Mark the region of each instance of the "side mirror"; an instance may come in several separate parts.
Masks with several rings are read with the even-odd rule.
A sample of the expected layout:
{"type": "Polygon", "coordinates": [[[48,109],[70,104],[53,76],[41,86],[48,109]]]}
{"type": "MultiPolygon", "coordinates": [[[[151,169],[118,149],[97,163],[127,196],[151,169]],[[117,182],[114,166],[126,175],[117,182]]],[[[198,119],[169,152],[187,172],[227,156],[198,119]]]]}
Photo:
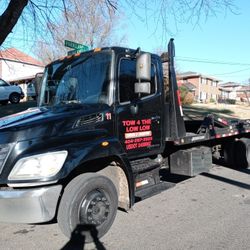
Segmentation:
{"type": "Polygon", "coordinates": [[[43,73],[37,73],[35,77],[34,85],[37,98],[39,96],[41,87],[41,82],[43,75],[43,73]]]}
{"type": "Polygon", "coordinates": [[[144,80],[145,81],[150,81],[151,77],[151,54],[147,53],[141,53],[143,54],[139,54],[138,58],[137,56],[136,67],[136,78],[139,82],[144,80]]]}
{"type": "Polygon", "coordinates": [[[135,83],[135,93],[138,94],[142,94],[140,93],[146,94],[150,94],[151,88],[151,83],[149,82],[151,79],[151,54],[147,53],[142,53],[137,57],[136,66],[136,79],[140,82],[135,83]]]}
{"type": "Polygon", "coordinates": [[[135,93],[137,94],[141,93],[150,94],[151,90],[151,83],[149,82],[138,82],[140,83],[135,83],[135,93]]]}

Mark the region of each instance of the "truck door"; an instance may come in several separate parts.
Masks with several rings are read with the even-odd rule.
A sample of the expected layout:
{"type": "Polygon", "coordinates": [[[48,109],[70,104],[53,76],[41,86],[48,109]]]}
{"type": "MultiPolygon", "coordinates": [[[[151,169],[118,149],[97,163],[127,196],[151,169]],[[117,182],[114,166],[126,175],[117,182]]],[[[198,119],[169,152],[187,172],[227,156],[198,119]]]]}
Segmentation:
{"type": "Polygon", "coordinates": [[[117,120],[117,130],[119,139],[125,150],[130,158],[141,156],[145,154],[151,153],[153,154],[158,153],[162,145],[162,110],[161,95],[159,89],[160,83],[159,85],[158,78],[157,61],[152,59],[151,68],[151,90],[149,94],[143,94],[139,97],[134,90],[134,86],[137,81],[136,78],[136,60],[131,58],[120,58],[118,69],[118,95],[117,120]]]}

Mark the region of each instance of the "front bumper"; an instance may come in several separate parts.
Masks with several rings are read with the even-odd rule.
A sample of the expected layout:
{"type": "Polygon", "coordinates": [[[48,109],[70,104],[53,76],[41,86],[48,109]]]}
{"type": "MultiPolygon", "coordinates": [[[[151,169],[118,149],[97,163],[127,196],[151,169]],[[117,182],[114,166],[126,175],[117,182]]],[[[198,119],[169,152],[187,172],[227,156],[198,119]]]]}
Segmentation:
{"type": "Polygon", "coordinates": [[[55,186],[35,188],[25,189],[3,190],[2,192],[0,189],[0,222],[26,223],[38,223],[50,221],[54,218],[58,201],[62,187],[61,185],[55,185],[55,186]]]}

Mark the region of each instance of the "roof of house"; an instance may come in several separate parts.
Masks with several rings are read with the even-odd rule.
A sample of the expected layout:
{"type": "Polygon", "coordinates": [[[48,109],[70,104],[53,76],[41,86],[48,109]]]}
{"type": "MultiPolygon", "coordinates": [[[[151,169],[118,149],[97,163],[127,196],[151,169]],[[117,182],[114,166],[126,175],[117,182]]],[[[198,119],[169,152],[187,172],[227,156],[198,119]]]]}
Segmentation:
{"type": "Polygon", "coordinates": [[[181,84],[185,86],[189,89],[187,90],[194,91],[197,87],[195,85],[189,82],[187,82],[185,83],[181,84]]]}
{"type": "Polygon", "coordinates": [[[196,72],[189,71],[187,72],[179,73],[177,76],[178,79],[188,78],[199,77],[210,79],[216,81],[220,81],[220,80],[214,77],[206,75],[196,72]]]}
{"type": "Polygon", "coordinates": [[[241,84],[233,82],[228,82],[220,84],[220,87],[227,88],[233,87],[231,88],[241,86],[241,84]]]}
{"type": "Polygon", "coordinates": [[[8,60],[17,62],[21,62],[27,64],[39,66],[44,67],[45,65],[41,62],[34,58],[22,52],[15,48],[11,48],[1,51],[0,52],[0,60],[8,60]]]}
{"type": "Polygon", "coordinates": [[[230,83],[221,84],[219,87],[220,90],[226,92],[234,92],[232,91],[239,92],[246,92],[244,91],[250,92],[250,85],[243,85],[235,83],[229,82],[230,83]],[[236,87],[238,88],[235,88],[236,87]]]}
{"type": "Polygon", "coordinates": [[[244,91],[250,92],[250,85],[242,85],[240,89],[236,91],[239,91],[237,92],[244,91]]]}
{"type": "Polygon", "coordinates": [[[233,88],[227,88],[219,87],[219,90],[224,92],[228,92],[229,93],[235,91],[233,88]]]}

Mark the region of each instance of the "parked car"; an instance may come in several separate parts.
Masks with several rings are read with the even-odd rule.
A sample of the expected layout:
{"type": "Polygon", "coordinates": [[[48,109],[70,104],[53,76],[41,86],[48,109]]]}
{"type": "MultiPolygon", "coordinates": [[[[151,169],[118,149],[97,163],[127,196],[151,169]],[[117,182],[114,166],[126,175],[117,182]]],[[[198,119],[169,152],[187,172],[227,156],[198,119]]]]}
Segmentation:
{"type": "Polygon", "coordinates": [[[20,86],[12,85],[11,85],[2,79],[0,79],[0,104],[5,105],[3,104],[7,104],[10,100],[11,103],[16,104],[20,102],[20,100],[24,98],[24,94],[20,86]]]}
{"type": "Polygon", "coordinates": [[[33,82],[30,82],[27,86],[27,98],[30,99],[34,99],[35,101],[36,97],[36,94],[35,87],[33,82]]]}

